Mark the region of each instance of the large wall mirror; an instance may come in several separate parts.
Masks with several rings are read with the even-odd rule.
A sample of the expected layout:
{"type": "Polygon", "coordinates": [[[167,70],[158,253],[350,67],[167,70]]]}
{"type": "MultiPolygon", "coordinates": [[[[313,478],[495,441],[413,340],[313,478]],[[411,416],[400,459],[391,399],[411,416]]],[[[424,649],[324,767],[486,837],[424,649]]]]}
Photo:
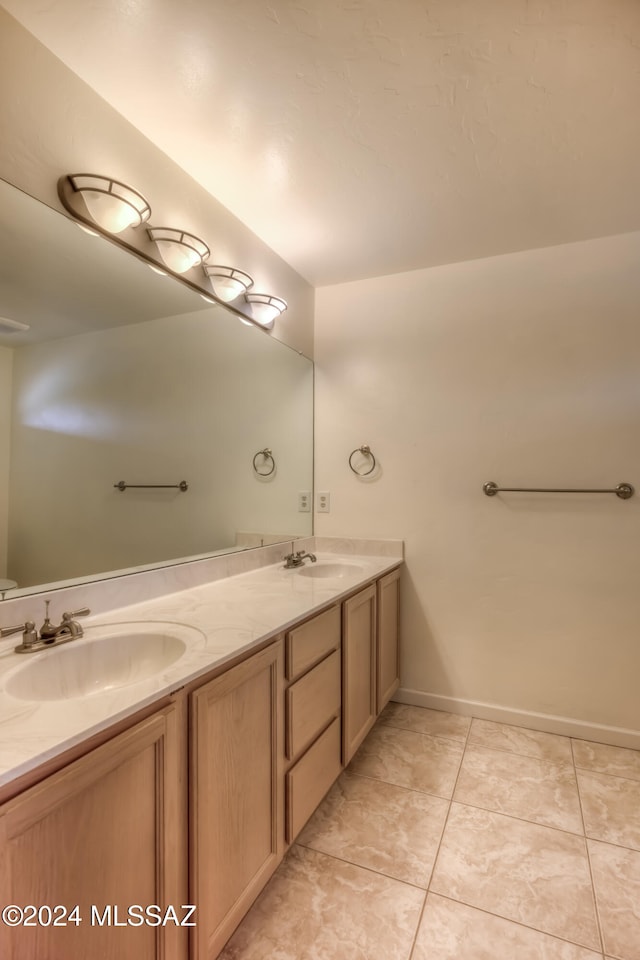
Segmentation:
{"type": "Polygon", "coordinates": [[[175,280],[152,272],[144,262],[101,237],[90,237],[64,216],[0,180],[0,317],[29,324],[29,330],[10,332],[0,325],[0,584],[7,599],[78,579],[100,579],[134,568],[144,568],[306,536],[312,533],[311,512],[300,512],[300,494],[312,491],[313,370],[311,361],[175,280]],[[124,492],[116,486],[121,480],[130,485],[124,492]]]}

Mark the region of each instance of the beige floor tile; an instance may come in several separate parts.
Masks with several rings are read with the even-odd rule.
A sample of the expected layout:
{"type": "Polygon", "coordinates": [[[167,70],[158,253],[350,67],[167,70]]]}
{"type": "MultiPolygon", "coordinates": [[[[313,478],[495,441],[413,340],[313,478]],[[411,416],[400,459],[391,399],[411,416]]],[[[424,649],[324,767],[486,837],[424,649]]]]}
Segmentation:
{"type": "Polygon", "coordinates": [[[421,733],[464,742],[467,736],[471,722],[470,718],[430,709],[400,703],[390,702],[380,716],[379,722],[421,733]]]}
{"type": "Polygon", "coordinates": [[[591,838],[640,850],[640,781],[630,780],[615,776],[608,776],[579,770],[577,774],[584,817],[586,835],[591,838]]]}
{"type": "Polygon", "coordinates": [[[522,925],[429,893],[411,960],[602,960],[600,954],[522,925]]]}
{"type": "Polygon", "coordinates": [[[352,960],[408,960],[425,895],[422,890],[305,848],[294,846],[227,945],[220,956],[220,960],[352,960]]]}
{"type": "Polygon", "coordinates": [[[427,889],[449,806],[448,801],[384,782],[344,772],[298,838],[298,843],[368,868],[393,878],[415,884],[427,889]]]}
{"type": "Polygon", "coordinates": [[[603,934],[605,953],[621,960],[640,960],[640,852],[634,851],[589,839],[588,844],[597,902],[603,934]]]}
{"type": "Polygon", "coordinates": [[[640,780],[640,751],[580,740],[572,740],[575,763],[576,767],[604,774],[619,776],[629,779],[640,780]]]}
{"type": "Polygon", "coordinates": [[[349,767],[351,772],[450,799],[463,753],[462,744],[381,724],[377,724],[366,738],[349,767]]]}
{"type": "Polygon", "coordinates": [[[571,750],[571,741],[566,737],[480,719],[473,719],[470,730],[469,743],[540,759],[561,762],[573,762],[571,750]]]}
{"type": "Polygon", "coordinates": [[[454,794],[455,800],[545,825],[583,834],[583,826],[575,774],[573,764],[551,762],[490,749],[470,744],[466,750],[454,794]]]}
{"type": "Polygon", "coordinates": [[[594,950],[600,948],[586,848],[584,839],[558,830],[453,802],[434,870],[431,886],[432,891],[594,950]]]}

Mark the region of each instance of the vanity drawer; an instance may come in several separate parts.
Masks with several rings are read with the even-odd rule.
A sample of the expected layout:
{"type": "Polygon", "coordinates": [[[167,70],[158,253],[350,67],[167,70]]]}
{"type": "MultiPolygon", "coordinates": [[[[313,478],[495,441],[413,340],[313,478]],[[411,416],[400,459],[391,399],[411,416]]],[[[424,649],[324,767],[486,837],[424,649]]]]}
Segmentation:
{"type": "Polygon", "coordinates": [[[341,630],[341,615],[339,606],[334,606],[298,627],[288,632],[286,636],[286,677],[289,681],[294,680],[329,653],[340,646],[341,630]]]}
{"type": "Polygon", "coordinates": [[[341,707],[341,660],[339,651],[335,651],[286,690],[286,755],[288,760],[294,759],[309,745],[332,718],[339,715],[341,707]]]}
{"type": "Polygon", "coordinates": [[[340,721],[337,717],[326,730],[286,775],[286,797],[287,803],[286,826],[286,841],[291,843],[295,838],[337,778],[341,770],[341,736],[340,721]]]}

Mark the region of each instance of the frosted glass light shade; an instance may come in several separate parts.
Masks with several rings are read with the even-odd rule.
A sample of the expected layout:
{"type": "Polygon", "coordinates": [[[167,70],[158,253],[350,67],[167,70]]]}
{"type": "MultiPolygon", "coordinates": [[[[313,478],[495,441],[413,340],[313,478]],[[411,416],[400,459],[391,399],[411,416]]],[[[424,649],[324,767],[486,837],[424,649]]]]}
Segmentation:
{"type": "Polygon", "coordinates": [[[148,235],[155,243],[166,266],[175,273],[184,273],[190,269],[203,263],[209,255],[210,251],[206,243],[197,237],[179,229],[167,228],[147,228],[148,235]]]}
{"type": "Polygon", "coordinates": [[[258,293],[249,293],[244,295],[246,300],[251,306],[251,315],[254,320],[265,328],[269,329],[273,326],[275,319],[283,313],[287,308],[287,303],[283,299],[276,296],[258,293]]]}
{"type": "Polygon", "coordinates": [[[111,178],[96,175],[81,174],[68,176],[74,190],[81,194],[87,210],[92,220],[106,232],[117,234],[129,227],[136,227],[147,221],[151,213],[151,209],[147,201],[140,193],[129,186],[111,178]]]}
{"type": "Polygon", "coordinates": [[[253,284],[253,280],[247,273],[232,267],[206,264],[203,269],[210,280],[216,297],[225,302],[230,302],[248,290],[253,284]]]}

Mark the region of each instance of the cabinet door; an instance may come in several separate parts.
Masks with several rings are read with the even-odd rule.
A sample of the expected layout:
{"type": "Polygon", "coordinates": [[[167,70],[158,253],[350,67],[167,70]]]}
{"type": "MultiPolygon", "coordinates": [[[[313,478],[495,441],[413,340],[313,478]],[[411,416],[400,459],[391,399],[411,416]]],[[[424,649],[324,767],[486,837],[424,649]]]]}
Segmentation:
{"type": "Polygon", "coordinates": [[[372,584],[343,603],[343,764],[348,764],[375,721],[376,715],[376,585],[372,584]]]}
{"type": "Polygon", "coordinates": [[[5,960],[69,960],[73,958],[99,958],[103,960],[155,960],[187,957],[187,929],[174,926],[128,926],[130,905],[177,906],[188,903],[183,865],[186,861],[185,818],[185,780],[181,773],[181,747],[175,706],[170,706],[111,740],[0,807],[0,843],[2,866],[0,873],[0,899],[3,905],[79,908],[71,920],[55,910],[50,920],[46,909],[39,914],[40,925],[11,928],[0,924],[0,956],[5,960]]]}
{"type": "Polygon", "coordinates": [[[216,957],[278,864],[282,856],[284,820],[283,800],[282,641],[277,642],[193,692],[191,701],[192,711],[191,771],[190,780],[191,814],[190,864],[193,901],[199,905],[193,955],[199,960],[211,960],[216,957]]]}
{"type": "Polygon", "coordinates": [[[399,599],[400,569],[393,571],[378,581],[377,590],[377,667],[376,690],[376,712],[380,713],[400,684],[399,667],[399,599]]]}

